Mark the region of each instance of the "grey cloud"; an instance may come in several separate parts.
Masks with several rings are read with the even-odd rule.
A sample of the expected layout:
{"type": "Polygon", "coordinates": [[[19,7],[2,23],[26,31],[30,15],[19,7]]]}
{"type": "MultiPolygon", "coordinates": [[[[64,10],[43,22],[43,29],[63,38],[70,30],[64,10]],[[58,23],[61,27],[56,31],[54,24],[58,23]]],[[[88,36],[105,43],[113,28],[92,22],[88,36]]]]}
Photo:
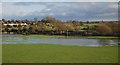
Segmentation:
{"type": "Polygon", "coordinates": [[[16,2],[18,3],[13,3],[13,5],[20,6],[28,6],[38,4],[40,3],[34,2],[16,2]]]}
{"type": "Polygon", "coordinates": [[[13,5],[20,6],[31,6],[38,5],[38,7],[42,5],[43,6],[45,6],[45,8],[39,11],[39,10],[31,12],[30,12],[25,16],[24,17],[34,18],[35,17],[39,17],[41,18],[48,15],[54,16],[56,18],[63,20],[72,20],[70,19],[81,20],[85,21],[88,20],[117,20],[118,17],[117,16],[118,12],[117,11],[118,7],[117,9],[116,6],[113,5],[117,5],[117,2],[65,2],[67,3],[63,2],[53,2],[55,3],[51,2],[29,2],[25,3],[19,2],[21,3],[16,3],[13,5]]]}

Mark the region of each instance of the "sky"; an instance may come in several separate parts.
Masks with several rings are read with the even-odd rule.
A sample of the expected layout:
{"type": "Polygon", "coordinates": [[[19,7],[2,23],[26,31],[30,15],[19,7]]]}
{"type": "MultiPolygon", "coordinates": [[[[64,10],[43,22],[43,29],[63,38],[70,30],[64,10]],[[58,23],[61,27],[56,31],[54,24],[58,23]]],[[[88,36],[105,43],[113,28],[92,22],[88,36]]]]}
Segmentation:
{"type": "Polygon", "coordinates": [[[0,0],[3,2],[118,2],[120,0],[0,0]]]}
{"type": "MultiPolygon", "coordinates": [[[[63,21],[70,20],[87,21],[99,21],[103,20],[108,21],[113,20],[111,21],[118,20],[118,2],[29,2],[25,1],[27,2],[23,2],[21,1],[23,0],[18,0],[16,1],[20,1],[22,2],[6,2],[9,0],[4,0],[4,3],[2,0],[2,13],[1,12],[0,14],[2,14],[2,17],[2,18],[7,19],[23,19],[21,20],[27,19],[31,20],[35,18],[36,16],[38,19],[42,19],[46,16],[52,16],[56,18],[56,19],[65,20],[63,21]]],[[[15,0],[10,0],[13,1],[15,0]]],[[[38,0],[34,0],[36,1],[38,0]]]]}
{"type": "Polygon", "coordinates": [[[2,19],[2,4],[0,2],[0,19],[2,19]]]}

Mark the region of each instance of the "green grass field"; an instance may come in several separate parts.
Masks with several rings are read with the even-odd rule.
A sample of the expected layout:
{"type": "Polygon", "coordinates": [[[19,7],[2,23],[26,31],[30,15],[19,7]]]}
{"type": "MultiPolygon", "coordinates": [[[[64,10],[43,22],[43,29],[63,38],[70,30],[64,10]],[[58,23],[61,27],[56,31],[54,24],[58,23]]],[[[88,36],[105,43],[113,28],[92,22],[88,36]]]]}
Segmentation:
{"type": "Polygon", "coordinates": [[[2,62],[2,44],[0,44],[0,65],[2,62]]]}
{"type": "Polygon", "coordinates": [[[5,63],[117,63],[118,61],[118,47],[116,46],[109,46],[99,47],[95,47],[79,46],[71,46],[63,45],[47,44],[3,44],[2,48],[3,50],[3,55],[2,62],[5,63]]]}

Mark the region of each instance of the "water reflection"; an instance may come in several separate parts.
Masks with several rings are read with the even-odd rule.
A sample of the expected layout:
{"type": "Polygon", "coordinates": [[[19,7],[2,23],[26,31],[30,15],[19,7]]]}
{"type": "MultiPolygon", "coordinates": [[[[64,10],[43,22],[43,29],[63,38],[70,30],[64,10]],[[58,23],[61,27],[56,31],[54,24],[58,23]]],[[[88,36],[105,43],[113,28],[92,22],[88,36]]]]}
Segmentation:
{"type": "Polygon", "coordinates": [[[98,43],[99,43],[100,46],[103,46],[110,45],[110,40],[103,39],[99,39],[98,43]]]}
{"type": "Polygon", "coordinates": [[[119,39],[99,39],[98,43],[99,43],[100,46],[104,46],[111,45],[118,45],[120,43],[119,39]]]}
{"type": "Polygon", "coordinates": [[[115,40],[117,39],[94,39],[80,38],[51,38],[43,39],[35,37],[30,36],[16,35],[10,36],[12,35],[6,35],[8,36],[3,36],[2,43],[3,44],[58,44],[67,45],[71,45],[86,46],[104,46],[111,45],[115,45],[119,43],[120,42],[115,40]]]}

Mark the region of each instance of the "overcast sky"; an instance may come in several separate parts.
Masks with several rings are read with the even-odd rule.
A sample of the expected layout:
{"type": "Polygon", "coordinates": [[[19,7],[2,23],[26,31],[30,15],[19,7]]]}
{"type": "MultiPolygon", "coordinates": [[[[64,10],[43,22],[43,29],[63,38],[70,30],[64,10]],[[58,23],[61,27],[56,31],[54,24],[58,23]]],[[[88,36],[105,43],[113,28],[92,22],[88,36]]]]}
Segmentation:
{"type": "MultiPolygon", "coordinates": [[[[118,3],[116,2],[3,2],[2,5],[2,18],[7,19],[28,19],[32,20],[35,16],[36,17],[40,19],[42,19],[44,17],[49,15],[61,20],[72,20],[87,21],[104,20],[118,20],[118,3]]],[[[6,1],[8,0],[3,0],[6,1]]]]}
{"type": "Polygon", "coordinates": [[[0,0],[3,2],[118,2],[120,0],[0,0]]]}

